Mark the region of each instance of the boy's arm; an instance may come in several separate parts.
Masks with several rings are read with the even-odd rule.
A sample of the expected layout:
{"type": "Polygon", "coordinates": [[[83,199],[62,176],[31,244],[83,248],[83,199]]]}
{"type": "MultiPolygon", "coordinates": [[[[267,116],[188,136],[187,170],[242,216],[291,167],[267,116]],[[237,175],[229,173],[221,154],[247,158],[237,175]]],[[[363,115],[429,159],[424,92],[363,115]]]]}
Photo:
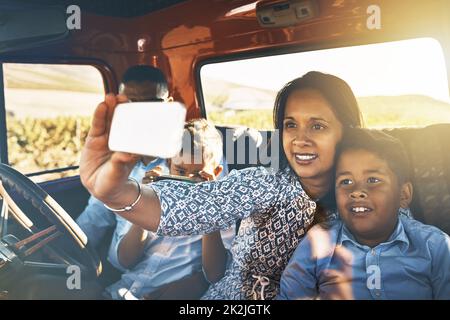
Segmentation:
{"type": "Polygon", "coordinates": [[[139,261],[142,256],[144,252],[145,246],[149,238],[146,230],[138,226],[133,224],[125,235],[121,240],[118,246],[118,260],[121,266],[125,268],[129,269],[135,265],[139,261]]]}
{"type": "Polygon", "coordinates": [[[443,241],[438,241],[438,247],[434,250],[433,254],[432,277],[433,299],[438,300],[450,300],[450,238],[445,234],[443,241]]]}
{"type": "Polygon", "coordinates": [[[204,272],[206,278],[210,283],[214,283],[220,280],[223,276],[225,272],[226,266],[227,256],[227,252],[223,244],[221,236],[220,231],[216,231],[210,234],[203,235],[202,240],[202,264],[204,272]]]}
{"type": "Polygon", "coordinates": [[[76,224],[77,223],[88,238],[88,240],[95,249],[101,242],[103,238],[107,231],[115,227],[116,221],[115,215],[103,206],[103,203],[91,196],[86,207],[76,220],[76,224]]]}
{"type": "Polygon", "coordinates": [[[195,300],[200,299],[209,287],[209,283],[206,281],[202,272],[197,272],[191,275],[190,275],[178,280],[167,284],[162,286],[158,289],[148,294],[143,294],[143,299],[150,300],[195,300]]]}
{"type": "Polygon", "coordinates": [[[280,293],[277,299],[353,299],[351,283],[352,279],[352,255],[345,248],[336,245],[338,232],[340,224],[325,228],[317,225],[310,229],[295,251],[281,278],[280,285],[280,293]],[[330,263],[334,256],[338,261],[338,265],[332,266],[330,263]]]}
{"type": "Polygon", "coordinates": [[[286,268],[283,273],[280,282],[280,291],[276,299],[283,300],[310,299],[314,299],[318,296],[316,272],[316,262],[312,254],[310,239],[307,235],[299,244],[286,268]]]}

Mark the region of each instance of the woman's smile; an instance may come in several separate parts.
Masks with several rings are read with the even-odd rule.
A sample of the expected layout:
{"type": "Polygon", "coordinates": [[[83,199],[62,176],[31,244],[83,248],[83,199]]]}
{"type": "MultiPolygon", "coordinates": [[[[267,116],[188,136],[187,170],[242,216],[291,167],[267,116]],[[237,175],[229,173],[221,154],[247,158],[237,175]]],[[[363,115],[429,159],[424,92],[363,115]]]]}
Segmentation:
{"type": "Polygon", "coordinates": [[[295,161],[297,163],[300,165],[307,165],[312,164],[317,158],[318,160],[318,154],[314,153],[294,153],[295,161]]]}

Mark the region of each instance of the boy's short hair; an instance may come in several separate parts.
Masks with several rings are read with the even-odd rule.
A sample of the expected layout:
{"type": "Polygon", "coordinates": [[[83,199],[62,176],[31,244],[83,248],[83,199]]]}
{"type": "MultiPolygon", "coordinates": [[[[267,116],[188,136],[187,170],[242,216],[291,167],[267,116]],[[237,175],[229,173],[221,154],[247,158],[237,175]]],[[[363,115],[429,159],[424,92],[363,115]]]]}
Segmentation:
{"type": "Polygon", "coordinates": [[[218,166],[221,162],[223,154],[223,144],[222,137],[219,131],[217,130],[212,122],[202,118],[193,119],[186,122],[184,127],[185,131],[183,138],[183,147],[182,151],[190,151],[191,154],[198,154],[201,152],[203,161],[206,163],[210,161],[214,161],[214,166],[218,166]]]}
{"type": "Polygon", "coordinates": [[[163,72],[158,68],[152,66],[146,65],[136,65],[131,67],[126,71],[122,77],[121,84],[126,84],[133,81],[139,83],[147,81],[157,84],[157,92],[158,96],[163,96],[168,94],[168,86],[166,78],[163,72]]]}
{"type": "Polygon", "coordinates": [[[401,141],[381,131],[358,128],[352,128],[347,130],[337,148],[336,153],[335,164],[339,159],[340,155],[345,151],[358,149],[367,151],[375,154],[382,159],[385,160],[390,168],[397,177],[400,183],[404,183],[410,181],[411,177],[411,171],[410,162],[405,148],[401,141]]]}

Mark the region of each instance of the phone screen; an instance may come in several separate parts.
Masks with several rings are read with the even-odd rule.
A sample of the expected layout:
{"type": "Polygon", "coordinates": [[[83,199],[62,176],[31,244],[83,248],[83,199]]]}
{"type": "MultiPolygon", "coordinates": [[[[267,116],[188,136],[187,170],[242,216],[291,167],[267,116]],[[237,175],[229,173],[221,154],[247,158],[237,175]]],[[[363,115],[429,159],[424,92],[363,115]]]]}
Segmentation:
{"type": "Polygon", "coordinates": [[[109,139],[109,146],[110,150],[157,157],[164,158],[170,158],[178,154],[182,147],[182,141],[186,111],[185,107],[181,103],[175,102],[135,102],[120,104],[116,107],[112,121],[109,139]]]}

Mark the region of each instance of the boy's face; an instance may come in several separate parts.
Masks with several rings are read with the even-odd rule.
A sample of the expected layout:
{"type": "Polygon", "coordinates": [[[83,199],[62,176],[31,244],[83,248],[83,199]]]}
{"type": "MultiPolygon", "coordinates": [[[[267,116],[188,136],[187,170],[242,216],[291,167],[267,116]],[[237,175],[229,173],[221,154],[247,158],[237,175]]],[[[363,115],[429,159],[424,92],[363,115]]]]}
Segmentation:
{"type": "Polygon", "coordinates": [[[198,163],[198,159],[193,159],[195,158],[188,154],[183,156],[178,155],[169,160],[169,164],[170,170],[170,174],[188,177],[195,181],[199,182],[211,180],[215,180],[222,170],[222,167],[220,166],[215,167],[211,162],[206,164],[204,160],[201,160],[201,163],[198,163]]]}
{"type": "Polygon", "coordinates": [[[412,194],[412,187],[410,183],[399,184],[397,177],[385,161],[372,152],[359,149],[344,151],[338,160],[336,170],[336,197],[337,205],[341,218],[359,243],[373,247],[387,240],[397,224],[399,206],[408,207],[412,194]]]}

